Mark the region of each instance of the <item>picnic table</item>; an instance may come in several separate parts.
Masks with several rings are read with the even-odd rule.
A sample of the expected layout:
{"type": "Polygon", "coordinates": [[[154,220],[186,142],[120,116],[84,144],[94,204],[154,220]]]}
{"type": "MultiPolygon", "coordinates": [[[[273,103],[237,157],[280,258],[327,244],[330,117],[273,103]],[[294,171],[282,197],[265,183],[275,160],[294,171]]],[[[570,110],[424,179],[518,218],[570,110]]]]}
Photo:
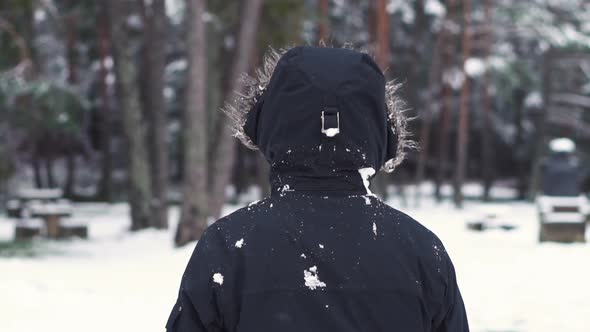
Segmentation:
{"type": "Polygon", "coordinates": [[[61,189],[22,189],[17,192],[16,197],[7,201],[7,211],[9,217],[16,218],[28,217],[28,207],[30,204],[51,203],[64,203],[68,201],[63,199],[63,193],[61,189]]]}
{"type": "Polygon", "coordinates": [[[70,218],[73,212],[73,208],[69,200],[63,199],[63,192],[59,189],[25,189],[19,191],[15,199],[11,200],[8,207],[13,210],[8,212],[10,216],[17,218],[15,236],[18,239],[30,238],[39,235],[43,235],[41,230],[45,230],[44,235],[50,238],[62,238],[72,236],[87,238],[87,226],[84,224],[73,222],[70,218]]]}

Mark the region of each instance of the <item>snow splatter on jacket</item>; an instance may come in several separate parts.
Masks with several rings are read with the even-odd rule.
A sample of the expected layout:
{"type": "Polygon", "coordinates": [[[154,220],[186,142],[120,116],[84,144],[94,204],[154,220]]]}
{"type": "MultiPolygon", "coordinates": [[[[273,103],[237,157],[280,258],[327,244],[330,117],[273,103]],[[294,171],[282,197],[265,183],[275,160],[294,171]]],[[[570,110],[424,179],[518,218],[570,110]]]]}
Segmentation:
{"type": "Polygon", "coordinates": [[[262,85],[245,117],[243,134],[265,155],[271,165],[272,196],[222,218],[209,227],[197,245],[183,276],[178,298],[166,325],[168,332],[240,331],[294,331],[416,331],[459,332],[468,331],[467,319],[451,261],[440,240],[431,232],[407,215],[383,203],[368,190],[369,179],[376,171],[398,156],[401,137],[386,98],[385,78],[369,56],[352,50],[324,48],[299,47],[286,52],[273,67],[267,84],[262,85]]]}

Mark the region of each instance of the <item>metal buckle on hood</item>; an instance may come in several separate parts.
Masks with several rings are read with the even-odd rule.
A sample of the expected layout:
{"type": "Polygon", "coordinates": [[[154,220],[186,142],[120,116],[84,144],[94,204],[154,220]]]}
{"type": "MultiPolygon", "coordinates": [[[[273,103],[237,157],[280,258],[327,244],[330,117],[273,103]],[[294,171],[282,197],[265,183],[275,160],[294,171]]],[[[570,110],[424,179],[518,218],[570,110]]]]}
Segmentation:
{"type": "Polygon", "coordinates": [[[340,133],[340,124],[339,113],[336,108],[330,107],[326,107],[324,112],[323,110],[321,116],[322,123],[322,127],[321,132],[328,137],[333,137],[340,133]]]}

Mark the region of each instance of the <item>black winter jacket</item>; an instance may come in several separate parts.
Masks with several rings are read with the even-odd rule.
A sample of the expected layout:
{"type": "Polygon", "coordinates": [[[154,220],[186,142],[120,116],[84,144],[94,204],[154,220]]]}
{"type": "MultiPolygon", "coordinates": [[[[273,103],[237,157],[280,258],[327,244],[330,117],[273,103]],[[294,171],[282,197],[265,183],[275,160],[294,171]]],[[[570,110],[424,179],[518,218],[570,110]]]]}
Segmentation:
{"type": "Polygon", "coordinates": [[[245,132],[271,163],[272,196],[222,218],[209,227],[197,245],[183,276],[178,298],[166,325],[168,332],[235,331],[239,332],[392,331],[415,332],[421,331],[468,332],[468,324],[453,265],[440,240],[431,232],[407,215],[383,203],[368,190],[369,176],[395,154],[397,141],[388,116],[384,90],[385,81],[381,72],[368,56],[351,50],[302,47],[290,50],[281,57],[268,84],[248,116],[245,132]],[[329,128],[338,129],[336,133],[326,134],[329,128]],[[322,131],[322,110],[325,116],[322,131]]]}

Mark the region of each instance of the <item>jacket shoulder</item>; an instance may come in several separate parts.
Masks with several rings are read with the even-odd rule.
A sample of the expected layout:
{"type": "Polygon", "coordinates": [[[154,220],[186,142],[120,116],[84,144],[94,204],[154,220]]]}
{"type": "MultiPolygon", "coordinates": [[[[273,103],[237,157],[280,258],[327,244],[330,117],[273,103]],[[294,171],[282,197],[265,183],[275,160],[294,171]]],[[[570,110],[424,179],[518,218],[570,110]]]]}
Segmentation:
{"type": "Polygon", "coordinates": [[[228,238],[233,234],[243,234],[253,226],[256,222],[260,221],[260,216],[271,210],[273,207],[270,198],[266,198],[261,200],[255,201],[243,207],[238,209],[219,219],[209,226],[206,233],[216,233],[228,238]]]}
{"type": "Polygon", "coordinates": [[[421,256],[433,256],[439,258],[446,258],[448,254],[440,238],[433,232],[414,218],[403,212],[388,205],[381,201],[378,208],[382,211],[383,218],[385,223],[393,224],[399,233],[404,235],[402,238],[406,240],[412,249],[413,248],[421,256]]]}

